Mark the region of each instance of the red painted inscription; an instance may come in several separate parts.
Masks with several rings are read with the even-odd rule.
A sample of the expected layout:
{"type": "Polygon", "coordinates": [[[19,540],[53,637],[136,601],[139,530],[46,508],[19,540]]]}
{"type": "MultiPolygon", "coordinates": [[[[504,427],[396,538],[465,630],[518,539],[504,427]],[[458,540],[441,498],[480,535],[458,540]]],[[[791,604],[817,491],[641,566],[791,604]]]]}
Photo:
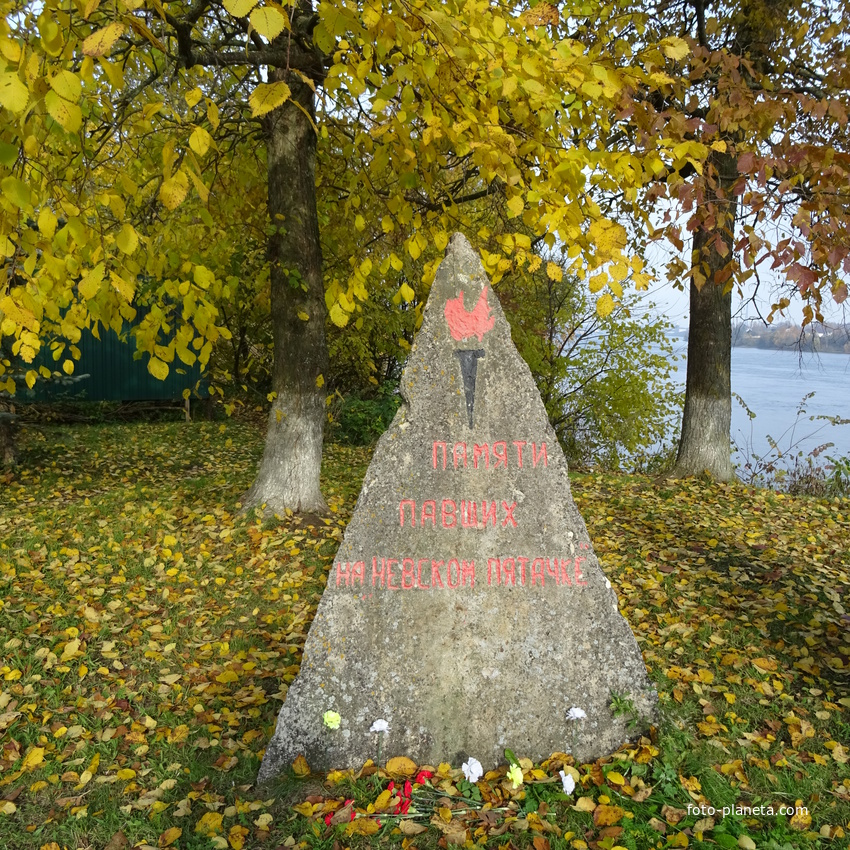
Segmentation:
{"type": "Polygon", "coordinates": [[[547,578],[550,584],[581,587],[588,585],[583,576],[582,566],[588,558],[582,556],[561,559],[544,557],[532,558],[519,556],[503,558],[488,558],[487,579],[488,586],[536,586],[545,587],[547,578]]]}
{"type": "Polygon", "coordinates": [[[484,500],[480,503],[481,508],[479,520],[478,503],[471,500],[461,500],[459,503],[451,499],[444,499],[439,502],[439,509],[437,500],[426,500],[421,505],[421,509],[417,513],[417,502],[412,499],[406,499],[399,502],[399,516],[400,526],[416,527],[418,514],[420,527],[425,528],[430,522],[430,527],[448,529],[459,527],[464,528],[484,529],[489,524],[495,527],[500,523],[501,527],[518,527],[514,512],[517,506],[515,502],[484,500]],[[497,506],[500,502],[501,508],[497,512],[497,506]]]}
{"type": "Polygon", "coordinates": [[[521,468],[536,468],[540,465],[548,467],[548,457],[546,443],[539,444],[522,440],[513,440],[510,449],[507,441],[498,441],[488,444],[457,442],[452,446],[444,441],[434,441],[432,445],[432,468],[444,470],[451,467],[455,469],[463,468],[506,469],[511,465],[521,468]]]}
{"type": "Polygon", "coordinates": [[[367,580],[364,562],[360,561],[353,564],[348,562],[336,562],[335,567],[335,583],[337,587],[362,587],[367,586],[387,590],[444,589],[475,588],[475,562],[451,557],[448,561],[425,558],[409,558],[395,559],[376,556],[372,558],[371,583],[367,580]]]}
{"type": "MultiPolygon", "coordinates": [[[[452,557],[441,560],[430,558],[390,558],[374,556],[371,561],[371,579],[364,561],[348,562],[339,561],[334,564],[334,583],[337,588],[369,588],[394,591],[421,590],[455,590],[475,587],[476,571],[475,561],[452,557]]],[[[583,565],[588,558],[582,556],[563,558],[511,556],[502,558],[489,558],[487,564],[487,586],[526,587],[567,586],[579,588],[587,585],[583,572],[583,565]]]]}

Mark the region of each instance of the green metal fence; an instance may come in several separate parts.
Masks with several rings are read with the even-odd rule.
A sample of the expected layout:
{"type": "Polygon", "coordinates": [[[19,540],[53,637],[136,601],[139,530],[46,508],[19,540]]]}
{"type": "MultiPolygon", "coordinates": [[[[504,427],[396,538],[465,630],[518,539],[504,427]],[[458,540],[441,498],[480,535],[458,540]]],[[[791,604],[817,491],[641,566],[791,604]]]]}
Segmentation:
{"type": "MultiPolygon", "coordinates": [[[[178,360],[171,364],[168,376],[163,382],[155,378],[147,371],[148,353],[143,353],[140,359],[133,359],[136,349],[134,336],[127,332],[123,340],[114,330],[101,328],[99,340],[85,329],[77,345],[82,356],[75,363],[74,376],[89,376],[69,383],[39,380],[32,389],[18,384],[17,401],[40,403],[60,401],[181,401],[185,390],[189,390],[193,398],[208,396],[199,364],[189,367],[178,360]]],[[[64,356],[56,363],[48,346],[44,346],[31,367],[37,369],[42,365],[54,372],[59,368],[64,356]]]]}

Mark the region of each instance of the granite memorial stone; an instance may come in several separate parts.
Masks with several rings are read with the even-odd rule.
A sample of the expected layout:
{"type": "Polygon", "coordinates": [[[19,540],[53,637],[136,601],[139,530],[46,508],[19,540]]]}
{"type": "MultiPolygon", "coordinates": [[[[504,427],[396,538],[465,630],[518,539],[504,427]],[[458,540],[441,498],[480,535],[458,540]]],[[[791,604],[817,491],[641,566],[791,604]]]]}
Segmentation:
{"type": "Polygon", "coordinates": [[[633,633],[619,612],[616,595],[599,566],[583,522],[571,497],[567,466],[529,370],[512,343],[508,325],[478,257],[464,237],[455,234],[438,271],[401,381],[402,407],[379,442],[307,638],[299,674],[290,687],[260,769],[260,781],[274,777],[302,753],[313,769],[357,767],[376,755],[380,733],[382,757],[405,755],[420,763],[460,763],[473,756],[489,768],[503,762],[505,747],[537,761],[563,750],[583,761],[608,754],[637,733],[630,717],[612,715],[612,696],[631,698],[644,729],[655,715],[656,698],[633,633]],[[339,728],[331,729],[322,720],[328,710],[339,714],[339,728]],[[369,731],[377,719],[387,720],[388,732],[369,731]]]}

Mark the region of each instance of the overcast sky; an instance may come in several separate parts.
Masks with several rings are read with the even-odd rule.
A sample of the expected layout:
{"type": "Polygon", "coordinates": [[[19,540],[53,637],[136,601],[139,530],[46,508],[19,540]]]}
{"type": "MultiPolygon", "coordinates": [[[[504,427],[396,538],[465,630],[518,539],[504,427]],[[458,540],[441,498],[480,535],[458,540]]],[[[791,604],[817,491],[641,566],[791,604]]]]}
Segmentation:
{"type": "MultiPolygon", "coordinates": [[[[666,279],[666,265],[671,255],[658,244],[650,246],[646,256],[648,269],[654,273],[657,279],[644,294],[648,302],[657,304],[655,312],[662,314],[677,327],[687,327],[689,314],[689,292],[687,284],[684,291],[677,290],[666,279]]],[[[766,319],[769,314],[772,301],[779,298],[777,291],[782,278],[775,273],[765,272],[762,267],[759,274],[762,280],[757,296],[753,300],[753,286],[745,291],[746,300],[740,297],[736,291],[733,295],[733,320],[756,319],[760,314],[766,319]]],[[[850,299],[843,305],[836,305],[831,295],[826,295],[822,310],[827,324],[839,326],[845,322],[850,327],[850,299]]],[[[799,298],[792,298],[792,303],[784,312],[784,316],[777,314],[774,318],[774,323],[786,321],[803,322],[803,301],[799,298]]]]}

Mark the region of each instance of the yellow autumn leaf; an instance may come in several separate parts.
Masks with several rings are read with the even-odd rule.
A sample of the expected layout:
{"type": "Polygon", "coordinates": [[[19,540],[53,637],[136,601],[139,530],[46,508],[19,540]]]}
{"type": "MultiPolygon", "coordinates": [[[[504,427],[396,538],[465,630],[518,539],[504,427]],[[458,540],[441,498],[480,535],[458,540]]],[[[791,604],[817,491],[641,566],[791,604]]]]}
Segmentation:
{"type": "Polygon", "coordinates": [[[128,303],[132,303],[135,292],[133,285],[129,283],[113,272],[110,272],[110,283],[128,303]]]}
{"type": "Polygon", "coordinates": [[[118,770],[116,776],[119,781],[126,781],[132,779],[136,776],[136,771],[130,768],[123,768],[118,770]]]}
{"type": "Polygon", "coordinates": [[[559,264],[549,261],[546,267],[546,272],[549,279],[557,282],[562,280],[563,276],[563,270],[559,264]]]}
{"type": "Polygon", "coordinates": [[[611,771],[607,774],[606,778],[608,782],[617,785],[624,785],[626,780],[624,776],[620,773],[615,771],[611,771]]]}
{"type": "Polygon", "coordinates": [[[159,837],[157,843],[160,848],[164,848],[169,846],[175,842],[182,834],[182,828],[178,827],[171,827],[165,830],[159,837]]]}
{"type": "Polygon", "coordinates": [[[184,200],[188,190],[188,185],[189,181],[187,176],[183,171],[178,171],[171,177],[163,181],[159,191],[159,197],[164,206],[170,210],[176,209],[184,200]]]}
{"type": "Polygon", "coordinates": [[[151,357],[148,364],[148,372],[159,380],[164,380],[168,377],[169,371],[169,365],[156,357],[151,357]]]}
{"type": "Polygon", "coordinates": [[[9,815],[14,814],[17,810],[16,806],[13,802],[9,801],[0,801],[0,814],[9,815]]]}
{"type": "Polygon", "coordinates": [[[266,83],[259,83],[249,97],[249,104],[252,110],[252,117],[260,117],[278,107],[290,98],[291,91],[288,85],[281,80],[270,84],[266,83]]]}
{"type": "Polygon", "coordinates": [[[522,214],[524,207],[524,202],[521,194],[516,194],[507,201],[506,206],[510,213],[509,218],[514,218],[522,214]]]}
{"type": "Polygon", "coordinates": [[[65,100],[75,103],[79,100],[82,90],[82,81],[78,76],[70,71],[64,69],[59,71],[50,78],[49,84],[53,91],[65,100]]]}
{"type": "Polygon", "coordinates": [[[41,764],[44,760],[45,749],[41,747],[32,747],[27,753],[23,761],[21,768],[24,771],[29,771],[33,770],[41,764]]]}
{"type": "MultiPolygon", "coordinates": [[[[32,202],[32,195],[28,185],[14,176],[9,175],[0,182],[0,186],[5,197],[17,207],[22,210],[28,207],[32,202]]],[[[5,313],[9,315],[10,311],[3,308],[5,313]]],[[[4,302],[8,299],[3,298],[4,302]]]]}
{"type": "Polygon", "coordinates": [[[331,307],[329,313],[329,317],[334,324],[339,327],[345,327],[349,320],[349,314],[345,312],[339,304],[340,303],[334,303],[331,307]]]}
{"type": "Polygon", "coordinates": [[[406,303],[410,303],[415,297],[415,292],[406,282],[401,285],[399,291],[402,298],[406,303]]]}
{"type": "Polygon", "coordinates": [[[591,293],[595,293],[602,289],[606,284],[608,280],[607,275],[603,272],[599,272],[588,280],[588,286],[591,293]]]}
{"type": "Polygon", "coordinates": [[[594,824],[598,827],[602,827],[611,826],[619,822],[624,817],[625,811],[621,806],[603,804],[596,807],[593,812],[593,818],[594,824]]]}
{"type": "Polygon", "coordinates": [[[209,837],[213,837],[222,831],[222,827],[223,815],[217,812],[206,812],[200,819],[195,827],[195,832],[209,837]]]}
{"type": "Polygon", "coordinates": [[[259,0],[224,0],[223,6],[229,14],[235,17],[246,17],[257,4],[259,0]]]}
{"type": "Polygon", "coordinates": [[[271,6],[267,6],[260,8],[255,8],[250,14],[250,22],[254,29],[258,34],[271,41],[278,36],[282,32],[289,27],[289,22],[283,10],[277,7],[271,6]]]}
{"type": "Polygon", "coordinates": [[[98,263],[96,266],[87,272],[78,285],[78,291],[85,299],[89,300],[95,297],[99,291],[105,269],[103,263],[98,263]]]}
{"type": "Polygon", "coordinates": [[[226,684],[238,681],[238,675],[235,671],[228,669],[223,672],[216,677],[216,681],[222,684],[226,684]]]}
{"type": "Polygon", "coordinates": [[[38,228],[41,235],[51,241],[55,233],[58,222],[57,218],[53,212],[49,207],[45,206],[40,211],[38,217],[38,228]]]}
{"type": "Polygon", "coordinates": [[[602,257],[606,257],[619,250],[625,248],[627,241],[627,233],[622,226],[608,219],[597,219],[591,223],[588,229],[588,239],[595,246],[597,251],[602,257]]]}
{"type": "Polygon", "coordinates": [[[574,809],[578,811],[589,812],[595,811],[596,803],[591,797],[584,796],[578,798],[576,802],[572,807],[574,809]]]}
{"type": "Polygon", "coordinates": [[[614,309],[615,305],[613,297],[608,293],[604,293],[598,300],[596,306],[597,314],[602,318],[608,317],[614,309]]]}
{"type": "Polygon", "coordinates": [[[393,792],[388,789],[384,789],[378,796],[373,804],[375,811],[382,811],[387,808],[388,805],[393,796],[393,792]]]}
{"type": "Polygon", "coordinates": [[[137,233],[130,223],[125,223],[116,238],[116,244],[121,251],[126,254],[132,254],[138,246],[139,241],[137,233]]]}
{"type": "Polygon", "coordinates": [[[204,156],[208,150],[212,142],[212,137],[205,128],[198,126],[192,132],[189,139],[189,147],[199,156],[204,156]]]}
{"type": "Polygon", "coordinates": [[[411,776],[416,772],[417,766],[412,760],[404,756],[398,756],[388,760],[386,764],[386,771],[390,774],[404,776],[411,776]]]}
{"type": "Polygon", "coordinates": [[[100,57],[106,54],[117,40],[120,38],[124,31],[124,24],[117,22],[113,22],[88,36],[83,42],[82,47],[83,52],[86,56],[95,57],[100,57]]]}
{"type": "Polygon", "coordinates": [[[359,818],[346,825],[346,835],[359,835],[368,836],[373,835],[381,829],[382,825],[376,820],[369,818],[359,818]]]}
{"type": "Polygon", "coordinates": [[[241,850],[244,846],[246,837],[250,834],[250,830],[243,826],[237,824],[232,826],[228,834],[228,839],[231,850],[241,850]]]}
{"type": "Polygon", "coordinates": [[[29,99],[29,91],[27,87],[14,71],[0,73],[0,105],[17,115],[26,109],[29,99]]]}
{"type": "Polygon", "coordinates": [[[789,821],[789,826],[793,829],[801,831],[809,829],[812,824],[812,817],[808,810],[804,805],[802,799],[797,799],[795,803],[795,812],[789,821]]]}
{"type": "Polygon", "coordinates": [[[178,743],[187,740],[190,732],[188,725],[184,724],[180,724],[171,731],[168,736],[169,743],[178,743]]]}
{"type": "Polygon", "coordinates": [[[293,762],[292,767],[296,776],[303,777],[310,775],[310,769],[308,763],[303,755],[299,754],[293,762]]]}
{"type": "Polygon", "coordinates": [[[65,130],[70,133],[76,133],[82,125],[82,111],[77,104],[64,99],[54,91],[48,91],[45,96],[45,103],[49,115],[65,130]]]}
{"type": "Polygon", "coordinates": [[[66,643],[64,647],[60,659],[60,663],[69,660],[75,656],[79,650],[81,642],[78,638],[74,638],[66,643]]]}
{"type": "Polygon", "coordinates": [[[321,804],[313,804],[307,801],[294,805],[293,808],[296,812],[306,817],[311,817],[317,807],[321,807],[321,804]]]}
{"type": "Polygon", "coordinates": [[[677,61],[682,59],[690,53],[690,48],[688,44],[684,39],[674,36],[661,39],[660,46],[663,53],[669,58],[677,61]]]}
{"type": "Polygon", "coordinates": [[[625,280],[628,275],[629,270],[625,263],[619,262],[611,265],[608,272],[609,277],[613,280],[619,282],[625,280]]]}

